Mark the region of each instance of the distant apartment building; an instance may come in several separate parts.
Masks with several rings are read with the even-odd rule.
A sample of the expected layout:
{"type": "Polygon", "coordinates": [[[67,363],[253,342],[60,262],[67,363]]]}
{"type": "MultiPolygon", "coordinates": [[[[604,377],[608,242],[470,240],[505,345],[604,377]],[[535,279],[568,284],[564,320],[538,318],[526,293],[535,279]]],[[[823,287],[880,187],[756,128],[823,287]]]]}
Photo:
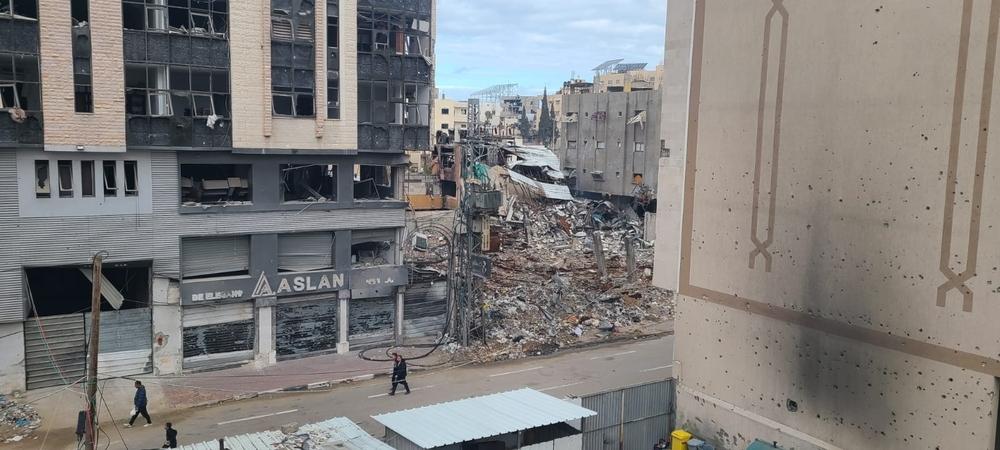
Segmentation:
{"type": "Polygon", "coordinates": [[[1000,2],[980,0],[957,2],[824,2],[796,0],[737,2],[670,0],[668,4],[662,133],[669,155],[661,162],[654,283],[678,293],[674,369],[677,379],[677,425],[725,449],[745,449],[757,438],[783,449],[998,449],[998,399],[1000,395],[1000,279],[998,173],[996,136],[1000,121],[991,103],[998,101],[996,71],[1000,2]]]}
{"type": "Polygon", "coordinates": [[[609,71],[595,76],[593,86],[593,92],[599,93],[610,92],[627,92],[638,91],[659,90],[662,81],[664,66],[659,64],[654,70],[645,70],[646,63],[636,63],[634,64],[618,64],[609,71]]]}
{"type": "Polygon", "coordinates": [[[468,131],[468,102],[443,98],[435,100],[434,111],[434,122],[432,128],[435,134],[440,133],[444,133],[448,135],[452,141],[457,141],[461,140],[461,133],[468,131]]]}
{"type": "Polygon", "coordinates": [[[249,2],[222,0],[12,0],[0,11],[0,144],[0,232],[5,238],[0,260],[0,392],[69,384],[84,376],[90,313],[91,257],[104,254],[99,369],[102,375],[173,374],[235,364],[273,365],[277,360],[395,342],[406,337],[404,305],[408,275],[401,261],[404,226],[403,176],[407,149],[430,149],[434,31],[434,0],[276,0],[249,2]]]}

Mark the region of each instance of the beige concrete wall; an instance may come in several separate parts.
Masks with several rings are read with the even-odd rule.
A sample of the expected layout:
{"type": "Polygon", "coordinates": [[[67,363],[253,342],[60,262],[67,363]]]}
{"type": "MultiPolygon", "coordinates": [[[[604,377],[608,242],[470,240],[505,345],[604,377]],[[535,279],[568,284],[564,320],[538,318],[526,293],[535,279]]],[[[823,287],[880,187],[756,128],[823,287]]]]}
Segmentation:
{"type": "Polygon", "coordinates": [[[432,137],[436,135],[437,131],[442,131],[441,124],[448,124],[448,130],[456,130],[456,138],[458,131],[462,130],[461,125],[465,124],[467,127],[467,114],[468,102],[444,98],[434,99],[434,108],[432,111],[432,137]],[[441,110],[445,108],[449,109],[449,114],[445,115],[441,114],[441,110]]]}
{"type": "Polygon", "coordinates": [[[665,60],[661,94],[661,115],[660,138],[662,146],[670,152],[662,153],[658,164],[657,201],[658,218],[656,225],[656,233],[653,284],[659,287],[677,292],[679,285],[681,221],[683,214],[685,151],[686,127],[692,24],[694,0],[669,0],[665,44],[665,60]]]}
{"type": "Polygon", "coordinates": [[[270,0],[241,1],[230,4],[231,36],[230,41],[232,68],[231,74],[233,93],[233,141],[236,148],[295,149],[357,149],[357,1],[340,1],[340,73],[341,119],[326,119],[326,2],[316,2],[316,118],[298,118],[272,117],[270,91],[270,0]]]}
{"type": "Polygon", "coordinates": [[[695,0],[690,89],[687,113],[676,357],[679,365],[681,422],[734,449],[759,436],[800,448],[993,448],[996,442],[997,377],[1000,373],[1000,268],[1000,195],[1000,175],[989,156],[996,144],[988,139],[1000,118],[989,108],[1000,100],[995,77],[1000,0],[910,1],[749,0],[741,2],[695,0]],[[797,401],[797,413],[787,409],[787,400],[797,401]]]}
{"type": "Polygon", "coordinates": [[[74,104],[73,64],[70,1],[41,1],[39,5],[41,73],[45,149],[59,151],[77,151],[76,145],[85,145],[87,151],[125,151],[125,124],[122,15],[120,0],[90,0],[90,20],[91,28],[94,113],[75,113],[74,104]]]}

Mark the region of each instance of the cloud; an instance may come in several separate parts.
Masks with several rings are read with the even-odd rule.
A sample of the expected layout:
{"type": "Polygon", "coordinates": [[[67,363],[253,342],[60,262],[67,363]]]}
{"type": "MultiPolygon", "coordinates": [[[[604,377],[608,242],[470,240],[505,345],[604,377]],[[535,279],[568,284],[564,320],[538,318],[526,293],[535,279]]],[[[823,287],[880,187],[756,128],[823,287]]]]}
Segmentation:
{"type": "Polygon", "coordinates": [[[473,91],[496,84],[519,83],[523,95],[530,95],[545,87],[553,91],[574,74],[582,78],[592,78],[590,69],[606,60],[623,58],[628,62],[647,62],[652,67],[662,61],[666,0],[617,0],[612,7],[606,0],[438,0],[436,56],[438,87],[452,98],[463,98],[473,91]]]}

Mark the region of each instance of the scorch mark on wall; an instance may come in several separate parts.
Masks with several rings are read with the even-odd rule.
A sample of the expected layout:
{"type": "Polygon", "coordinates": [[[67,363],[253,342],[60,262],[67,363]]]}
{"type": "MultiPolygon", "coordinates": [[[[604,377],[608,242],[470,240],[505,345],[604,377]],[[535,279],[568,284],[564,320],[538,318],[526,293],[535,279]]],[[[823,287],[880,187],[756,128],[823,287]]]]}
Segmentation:
{"type": "Polygon", "coordinates": [[[755,169],[753,184],[753,199],[751,229],[751,240],[755,247],[749,254],[749,268],[754,269],[758,255],[762,255],[765,263],[765,271],[770,272],[772,267],[772,255],[768,248],[774,242],[774,225],[775,221],[778,166],[780,143],[780,128],[783,98],[788,28],[788,13],[783,4],[783,0],[772,0],[773,5],[764,18],[764,28],[757,121],[755,169]],[[773,95],[773,107],[768,105],[769,68],[773,63],[771,59],[771,43],[772,25],[777,14],[780,18],[781,33],[777,63],[776,86],[773,95]],[[761,196],[761,177],[767,165],[770,170],[769,184],[767,192],[768,198],[766,236],[762,241],[759,236],[759,223],[761,196]],[[770,161],[764,161],[765,140],[770,137],[770,161]],[[768,116],[773,116],[770,136],[766,136],[765,126],[768,116]]]}
{"type": "MultiPolygon", "coordinates": [[[[953,229],[955,220],[956,193],[959,189],[958,171],[960,162],[960,152],[963,145],[961,131],[963,119],[975,112],[966,111],[965,95],[969,58],[970,39],[974,0],[964,0],[963,8],[954,101],[949,148],[948,169],[945,191],[944,218],[940,270],[947,280],[937,288],[937,306],[945,307],[949,291],[958,290],[963,296],[963,311],[971,312],[973,308],[973,292],[966,284],[975,274],[977,264],[985,167],[988,145],[988,129],[990,118],[998,39],[998,19],[1000,15],[1000,0],[991,0],[986,50],[978,124],[978,134],[972,191],[965,269],[957,274],[951,266],[953,229]]],[[[968,180],[962,180],[964,185],[968,180]]]]}

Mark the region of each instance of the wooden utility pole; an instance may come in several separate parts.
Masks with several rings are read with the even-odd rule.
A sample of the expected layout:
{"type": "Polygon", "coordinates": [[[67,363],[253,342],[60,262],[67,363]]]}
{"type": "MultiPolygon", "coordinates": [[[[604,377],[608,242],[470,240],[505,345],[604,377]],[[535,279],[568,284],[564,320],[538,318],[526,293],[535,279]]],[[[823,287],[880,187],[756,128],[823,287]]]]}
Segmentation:
{"type": "Polygon", "coordinates": [[[93,257],[92,270],[92,279],[91,326],[89,343],[88,347],[87,382],[88,414],[86,432],[86,450],[96,450],[98,418],[97,395],[97,373],[99,338],[100,312],[102,269],[102,255],[98,254],[93,257]]]}

